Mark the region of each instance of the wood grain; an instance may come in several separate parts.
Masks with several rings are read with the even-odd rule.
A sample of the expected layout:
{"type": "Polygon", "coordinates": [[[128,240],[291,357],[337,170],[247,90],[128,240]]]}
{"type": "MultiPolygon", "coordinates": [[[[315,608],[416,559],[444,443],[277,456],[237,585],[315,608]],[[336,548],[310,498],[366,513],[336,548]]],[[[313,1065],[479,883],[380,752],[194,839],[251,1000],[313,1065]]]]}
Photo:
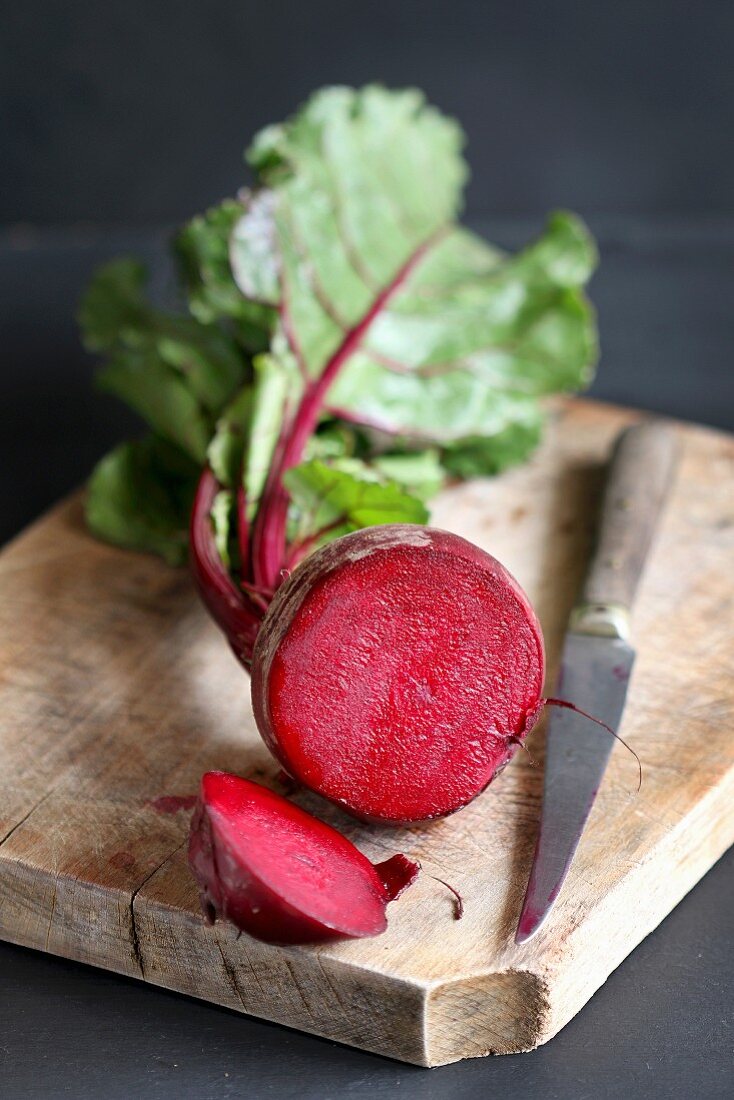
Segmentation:
{"type": "MultiPolygon", "coordinates": [[[[432,825],[399,830],[361,826],[310,795],[300,801],[346,832],[374,860],[401,850],[421,860],[426,874],[391,907],[389,932],[377,939],[312,948],[276,948],[250,940],[224,925],[204,926],[184,855],[189,813],[158,801],[163,796],[192,794],[206,768],[224,768],[276,785],[277,768],[254,731],[245,676],[200,607],[185,572],[96,543],[83,531],[79,498],[64,502],[0,554],[0,937],[98,965],[249,1013],[413,1063],[435,1065],[471,1056],[531,1049],[556,1033],[734,840],[734,600],[734,440],[711,430],[680,426],[681,462],[634,606],[634,637],[639,652],[622,731],[643,758],[644,781],[637,795],[635,761],[618,746],[563,892],[541,933],[521,948],[512,939],[534,846],[542,781],[543,729],[534,732],[527,754],[519,754],[495,785],[464,811],[432,825]],[[452,898],[430,875],[450,880],[465,896],[465,918],[454,922],[452,898]]],[[[547,640],[551,684],[566,620],[587,566],[607,449],[618,430],[640,414],[579,401],[558,406],[546,444],[528,465],[496,479],[466,483],[441,495],[433,521],[478,543],[502,559],[526,587],[539,612],[547,640]]]]}

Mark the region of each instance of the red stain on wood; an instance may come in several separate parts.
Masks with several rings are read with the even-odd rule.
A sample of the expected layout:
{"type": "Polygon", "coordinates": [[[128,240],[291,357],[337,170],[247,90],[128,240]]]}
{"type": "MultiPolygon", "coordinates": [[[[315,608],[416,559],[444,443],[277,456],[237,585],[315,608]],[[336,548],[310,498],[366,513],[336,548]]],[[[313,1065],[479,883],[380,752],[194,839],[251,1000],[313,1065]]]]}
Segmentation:
{"type": "Polygon", "coordinates": [[[149,801],[147,804],[156,812],[162,814],[174,814],[181,811],[189,811],[193,809],[197,800],[197,796],[193,794],[191,795],[164,795],[149,801]]]}
{"type": "Polygon", "coordinates": [[[132,853],[125,851],[121,851],[115,853],[109,857],[109,864],[119,870],[129,870],[135,865],[136,860],[132,853]]]}

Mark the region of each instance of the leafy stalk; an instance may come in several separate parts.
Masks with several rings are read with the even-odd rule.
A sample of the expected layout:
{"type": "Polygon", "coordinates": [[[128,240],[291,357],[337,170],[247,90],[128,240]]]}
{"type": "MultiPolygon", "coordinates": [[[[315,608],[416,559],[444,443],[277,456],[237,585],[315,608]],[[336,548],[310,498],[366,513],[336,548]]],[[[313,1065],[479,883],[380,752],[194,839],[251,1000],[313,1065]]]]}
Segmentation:
{"type": "Polygon", "coordinates": [[[135,407],[169,451],[188,463],[172,496],[169,467],[144,449],[105,458],[90,482],[87,517],[96,533],[122,545],[153,549],[176,561],[186,540],[175,507],[136,508],[146,495],[142,479],[160,479],[165,489],[149,500],[182,501],[194,496],[193,465],[207,463],[196,490],[190,538],[195,574],[203,598],[245,664],[264,610],[285,573],[320,542],[369,523],[427,521],[424,500],[449,476],[490,474],[524,458],[540,439],[543,395],[580,387],[590,379],[596,354],[595,318],[582,290],[596,263],[594,244],[583,224],[569,213],[554,213],[540,238],[512,257],[456,224],[466,174],[460,128],[426,104],[419,92],[329,88],[315,94],[292,119],[259,133],[247,154],[258,186],[193,220],[176,238],[175,253],[191,316],[163,314],[143,300],[144,271],[132,261],[117,261],[95,277],[79,314],[87,346],[108,356],[99,382],[135,407]]]}
{"type": "MultiPolygon", "coordinates": [[[[377,293],[374,301],[356,325],[345,333],[342,341],[329,358],[319,375],[307,381],[305,391],[291,423],[282,433],[282,446],[273,464],[253,536],[254,542],[253,552],[256,579],[265,586],[274,588],[286,555],[286,528],[289,498],[284,482],[284,475],[301,461],[306,446],[321,416],[328,392],[340,371],[359,348],[371,326],[419,263],[430,243],[426,242],[416,249],[386,287],[377,293]]],[[[292,351],[297,347],[295,334],[289,338],[292,351]]],[[[282,309],[287,308],[284,296],[282,309]]]]}

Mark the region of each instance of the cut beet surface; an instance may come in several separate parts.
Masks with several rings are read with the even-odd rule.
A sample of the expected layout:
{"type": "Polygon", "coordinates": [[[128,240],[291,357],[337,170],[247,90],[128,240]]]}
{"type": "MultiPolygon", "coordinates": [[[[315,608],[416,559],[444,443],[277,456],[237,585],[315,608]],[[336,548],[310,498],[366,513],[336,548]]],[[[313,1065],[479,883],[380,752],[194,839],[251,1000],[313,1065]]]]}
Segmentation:
{"type": "Polygon", "coordinates": [[[267,942],[284,944],[313,943],[336,938],[354,938],[378,935],[387,928],[386,908],[416,877],[419,866],[400,854],[375,867],[348,839],[287,800],[256,783],[222,772],[209,772],[203,777],[189,841],[189,863],[200,888],[203,910],[211,921],[220,916],[251,935],[267,942]]]}
{"type": "Polygon", "coordinates": [[[392,823],[426,820],[448,814],[474,799],[504,766],[537,719],[543,703],[544,651],[540,627],[529,601],[516,581],[496,559],[455,534],[411,525],[385,525],[349,534],[312,554],[278,590],[265,618],[256,643],[252,673],[253,707],[260,732],[285,769],[295,779],[361,818],[392,823]]]}

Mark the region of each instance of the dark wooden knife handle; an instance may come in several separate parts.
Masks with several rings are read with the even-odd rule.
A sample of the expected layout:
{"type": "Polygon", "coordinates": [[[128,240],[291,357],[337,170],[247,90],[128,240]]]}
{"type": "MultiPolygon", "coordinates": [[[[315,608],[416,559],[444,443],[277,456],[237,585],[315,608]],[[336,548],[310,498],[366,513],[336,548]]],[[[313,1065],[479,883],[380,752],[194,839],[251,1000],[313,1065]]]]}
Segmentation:
{"type": "Polygon", "coordinates": [[[612,453],[602,504],[596,547],[582,591],[580,603],[590,610],[590,605],[599,605],[597,610],[600,614],[604,606],[612,606],[624,612],[630,611],[663,504],[671,483],[677,455],[677,442],[674,428],[661,422],[649,421],[625,429],[618,437],[612,453]]]}

